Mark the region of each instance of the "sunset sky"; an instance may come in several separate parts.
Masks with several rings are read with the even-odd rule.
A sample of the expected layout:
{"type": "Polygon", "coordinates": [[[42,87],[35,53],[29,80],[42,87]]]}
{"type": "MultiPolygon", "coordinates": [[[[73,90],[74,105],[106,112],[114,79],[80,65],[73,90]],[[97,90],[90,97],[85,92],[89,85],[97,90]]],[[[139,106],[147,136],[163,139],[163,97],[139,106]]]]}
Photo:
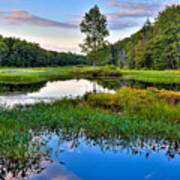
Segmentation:
{"type": "Polygon", "coordinates": [[[101,12],[107,16],[109,26],[108,27],[110,31],[110,35],[108,39],[111,42],[115,42],[126,37],[140,29],[147,18],[153,19],[157,16],[158,12],[164,9],[167,5],[176,4],[180,4],[180,0],[0,0],[0,25],[1,23],[0,34],[7,36],[12,36],[39,43],[43,47],[49,49],[61,51],[67,51],[80,52],[78,45],[82,41],[83,37],[79,29],[79,24],[85,12],[86,12],[96,4],[100,7],[101,12]]]}

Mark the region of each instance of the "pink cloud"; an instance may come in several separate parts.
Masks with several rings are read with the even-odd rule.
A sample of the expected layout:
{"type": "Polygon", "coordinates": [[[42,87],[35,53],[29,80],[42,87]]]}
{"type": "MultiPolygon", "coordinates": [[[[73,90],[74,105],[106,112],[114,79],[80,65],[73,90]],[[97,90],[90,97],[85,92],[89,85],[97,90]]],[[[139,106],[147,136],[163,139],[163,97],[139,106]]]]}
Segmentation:
{"type": "Polygon", "coordinates": [[[76,28],[77,26],[76,24],[72,24],[64,22],[60,22],[39,17],[30,13],[26,11],[20,10],[12,10],[8,11],[0,11],[0,18],[2,21],[3,19],[5,23],[9,25],[23,25],[23,24],[36,26],[47,27],[65,28],[76,28]]]}
{"type": "Polygon", "coordinates": [[[141,18],[148,17],[155,17],[158,13],[158,12],[162,10],[168,5],[176,4],[180,4],[179,0],[151,0],[141,1],[141,2],[137,0],[126,0],[122,1],[118,0],[101,0],[105,2],[106,2],[106,6],[109,7],[116,9],[116,12],[110,13],[108,14],[109,18],[113,19],[118,18],[126,18],[133,17],[137,18],[137,17],[141,18]]]}

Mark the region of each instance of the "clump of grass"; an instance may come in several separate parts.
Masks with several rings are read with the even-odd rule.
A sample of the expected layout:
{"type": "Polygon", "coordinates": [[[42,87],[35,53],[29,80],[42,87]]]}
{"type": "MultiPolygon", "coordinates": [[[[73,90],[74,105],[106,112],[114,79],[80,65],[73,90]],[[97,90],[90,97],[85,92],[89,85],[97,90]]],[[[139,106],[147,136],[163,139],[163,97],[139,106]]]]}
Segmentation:
{"type": "Polygon", "coordinates": [[[112,111],[119,112],[123,114],[121,115],[132,115],[130,116],[136,115],[136,116],[145,118],[150,119],[154,119],[161,120],[169,122],[174,121],[178,122],[180,119],[180,93],[178,92],[169,91],[163,90],[158,90],[154,88],[149,88],[146,90],[141,90],[130,88],[128,88],[124,87],[116,92],[115,94],[89,94],[85,95],[85,99],[87,103],[95,107],[109,108],[112,111]]]}

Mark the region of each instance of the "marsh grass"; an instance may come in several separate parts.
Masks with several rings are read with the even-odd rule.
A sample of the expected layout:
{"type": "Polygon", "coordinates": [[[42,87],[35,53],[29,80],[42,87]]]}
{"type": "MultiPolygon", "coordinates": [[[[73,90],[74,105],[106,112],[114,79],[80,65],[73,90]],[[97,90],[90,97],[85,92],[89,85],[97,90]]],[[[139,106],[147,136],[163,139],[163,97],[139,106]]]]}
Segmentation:
{"type": "Polygon", "coordinates": [[[29,132],[39,132],[44,130],[55,131],[53,130],[66,129],[68,130],[73,129],[74,132],[79,132],[81,129],[88,137],[95,138],[102,137],[106,138],[119,136],[129,138],[136,135],[161,137],[167,139],[176,140],[180,140],[180,127],[179,123],[180,119],[180,93],[173,92],[169,91],[159,90],[152,88],[145,90],[140,90],[129,88],[123,88],[115,94],[87,94],[82,98],[57,101],[52,104],[48,104],[40,103],[35,105],[19,106],[12,109],[1,109],[0,116],[0,157],[6,157],[11,158],[15,157],[19,159],[28,159],[31,155],[29,150],[33,135],[29,132]]]}
{"type": "Polygon", "coordinates": [[[131,116],[136,115],[139,117],[146,119],[150,119],[162,120],[168,122],[179,122],[180,118],[180,92],[169,91],[163,90],[158,90],[154,88],[149,88],[146,90],[141,90],[130,88],[128,88],[124,87],[117,91],[117,93],[113,94],[89,94],[85,95],[85,99],[87,102],[89,104],[96,107],[100,107],[108,109],[112,111],[119,112],[123,113],[121,114],[123,115],[127,115],[131,116]]]}
{"type": "Polygon", "coordinates": [[[35,68],[0,68],[0,82],[3,83],[11,83],[18,84],[27,83],[25,84],[32,83],[46,81],[50,80],[76,78],[111,78],[128,79],[154,83],[180,83],[180,71],[176,70],[172,71],[164,71],[142,70],[128,70],[120,69],[114,66],[109,66],[97,67],[95,72],[92,67],[84,66],[65,66],[67,67],[63,67],[35,68]]]}

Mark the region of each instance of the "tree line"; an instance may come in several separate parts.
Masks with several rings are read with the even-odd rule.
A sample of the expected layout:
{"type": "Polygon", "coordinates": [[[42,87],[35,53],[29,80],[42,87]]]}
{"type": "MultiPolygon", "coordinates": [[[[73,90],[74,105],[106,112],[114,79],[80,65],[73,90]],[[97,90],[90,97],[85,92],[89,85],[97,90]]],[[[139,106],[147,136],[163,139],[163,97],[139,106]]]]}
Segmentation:
{"type": "Polygon", "coordinates": [[[83,43],[80,46],[85,54],[86,52],[86,56],[70,53],[63,53],[42,49],[37,43],[31,43],[15,38],[8,38],[0,36],[0,66],[27,67],[34,67],[57,66],[87,64],[101,65],[109,64],[113,64],[122,68],[137,69],[156,69],[160,70],[171,69],[180,69],[180,5],[173,5],[167,7],[164,11],[160,12],[154,23],[151,23],[148,18],[146,22],[142,28],[137,32],[129,37],[117,42],[118,43],[112,44],[108,43],[105,39],[109,34],[107,27],[107,20],[105,16],[101,14],[98,6],[95,6],[86,13],[80,25],[81,30],[86,36],[83,43]]]}
{"type": "Polygon", "coordinates": [[[160,70],[169,69],[180,69],[180,5],[175,5],[168,7],[162,12],[161,11],[153,24],[148,19],[141,30],[131,36],[120,41],[111,46],[112,63],[121,67],[121,68],[140,69],[144,68],[145,69],[156,69],[160,70]]]}
{"type": "Polygon", "coordinates": [[[27,42],[27,41],[15,38],[9,37],[11,38],[0,36],[0,66],[17,67],[36,67],[57,66],[74,65],[83,64],[87,64],[87,61],[85,56],[71,53],[71,52],[66,53],[62,52],[49,51],[44,49],[39,46],[39,44],[27,42]]]}

